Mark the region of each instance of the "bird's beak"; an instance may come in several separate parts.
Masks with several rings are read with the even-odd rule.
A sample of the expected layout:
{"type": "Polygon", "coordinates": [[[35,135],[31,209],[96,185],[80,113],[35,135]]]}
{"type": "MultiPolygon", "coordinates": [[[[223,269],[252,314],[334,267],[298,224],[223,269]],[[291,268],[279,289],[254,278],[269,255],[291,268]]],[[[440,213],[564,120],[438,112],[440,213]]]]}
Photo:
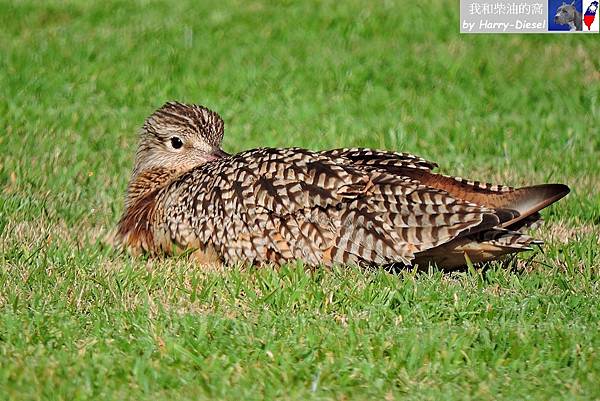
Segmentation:
{"type": "Polygon", "coordinates": [[[219,148],[215,148],[209,155],[209,160],[216,160],[222,158],[224,158],[229,156],[231,155],[219,148]]]}

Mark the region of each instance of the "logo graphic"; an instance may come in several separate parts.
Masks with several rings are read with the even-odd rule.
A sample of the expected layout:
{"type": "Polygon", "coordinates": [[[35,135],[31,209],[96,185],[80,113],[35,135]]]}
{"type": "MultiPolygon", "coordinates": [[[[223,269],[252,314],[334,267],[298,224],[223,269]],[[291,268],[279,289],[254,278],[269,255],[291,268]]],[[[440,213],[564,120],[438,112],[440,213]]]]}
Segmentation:
{"type": "Polygon", "coordinates": [[[560,0],[549,0],[549,13],[555,12],[553,16],[549,18],[549,31],[582,31],[582,24],[583,20],[582,15],[582,0],[575,0],[570,3],[561,2],[560,0]]]}
{"type": "Polygon", "coordinates": [[[598,28],[599,24],[596,17],[599,5],[599,2],[594,0],[595,1],[590,1],[585,13],[584,12],[583,21],[584,25],[587,27],[587,31],[593,31],[598,32],[598,28]]]}
{"type": "Polygon", "coordinates": [[[460,0],[460,33],[591,33],[596,34],[600,33],[600,0],[460,0]]]}

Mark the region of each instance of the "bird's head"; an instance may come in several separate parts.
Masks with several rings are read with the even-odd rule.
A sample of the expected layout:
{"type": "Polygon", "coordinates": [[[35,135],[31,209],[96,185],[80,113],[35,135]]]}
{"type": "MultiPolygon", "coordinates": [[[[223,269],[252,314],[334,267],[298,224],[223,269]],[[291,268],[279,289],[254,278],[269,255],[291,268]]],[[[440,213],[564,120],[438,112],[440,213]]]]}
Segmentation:
{"type": "Polygon", "coordinates": [[[163,169],[178,172],[185,172],[195,167],[222,157],[229,156],[221,148],[224,126],[223,120],[217,113],[202,106],[185,104],[177,102],[168,102],[156,111],[145,121],[140,134],[140,140],[136,155],[133,176],[156,169],[163,169]]]}

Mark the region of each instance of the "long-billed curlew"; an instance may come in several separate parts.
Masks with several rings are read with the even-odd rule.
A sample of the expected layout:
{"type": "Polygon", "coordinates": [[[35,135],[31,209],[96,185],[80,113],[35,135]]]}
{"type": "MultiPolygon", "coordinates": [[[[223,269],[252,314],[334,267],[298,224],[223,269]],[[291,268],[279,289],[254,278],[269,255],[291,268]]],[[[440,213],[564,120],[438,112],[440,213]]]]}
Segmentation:
{"type": "Polygon", "coordinates": [[[436,164],[411,154],[359,148],[314,151],[298,148],[258,148],[231,155],[220,149],[225,125],[218,114],[202,106],[169,102],[152,114],[143,126],[133,172],[128,188],[124,213],[118,225],[117,241],[137,253],[164,254],[192,250],[202,263],[223,263],[280,264],[298,259],[309,265],[356,264],[361,265],[420,264],[435,263],[444,269],[464,265],[467,258],[474,263],[496,259],[504,255],[526,250],[537,241],[520,231],[540,218],[538,211],[567,195],[569,188],[561,184],[549,184],[518,188],[469,181],[432,172],[436,164]]]}

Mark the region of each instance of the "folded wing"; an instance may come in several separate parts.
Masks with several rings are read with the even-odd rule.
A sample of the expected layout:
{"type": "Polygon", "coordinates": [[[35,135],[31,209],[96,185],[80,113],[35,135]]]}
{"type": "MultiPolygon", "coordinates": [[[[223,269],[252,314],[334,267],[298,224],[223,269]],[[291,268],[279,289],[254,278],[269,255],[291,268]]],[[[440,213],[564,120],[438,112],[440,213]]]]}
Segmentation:
{"type": "MultiPolygon", "coordinates": [[[[500,228],[523,215],[518,209],[506,206],[522,205],[513,199],[512,203],[476,202],[481,199],[473,196],[477,191],[469,187],[465,189],[459,180],[449,178],[436,181],[431,177],[444,177],[430,173],[435,164],[413,155],[364,149],[341,149],[324,152],[313,152],[292,147],[288,149],[255,149],[199,167],[186,174],[172,186],[166,209],[178,223],[170,229],[173,242],[184,247],[200,247],[210,243],[227,263],[284,263],[298,258],[311,265],[343,263],[374,265],[420,261],[435,249],[462,237],[477,238],[477,234],[500,228]],[[180,208],[183,203],[194,208],[180,208]]],[[[492,197],[504,192],[491,186],[489,190],[492,197]]]]}

